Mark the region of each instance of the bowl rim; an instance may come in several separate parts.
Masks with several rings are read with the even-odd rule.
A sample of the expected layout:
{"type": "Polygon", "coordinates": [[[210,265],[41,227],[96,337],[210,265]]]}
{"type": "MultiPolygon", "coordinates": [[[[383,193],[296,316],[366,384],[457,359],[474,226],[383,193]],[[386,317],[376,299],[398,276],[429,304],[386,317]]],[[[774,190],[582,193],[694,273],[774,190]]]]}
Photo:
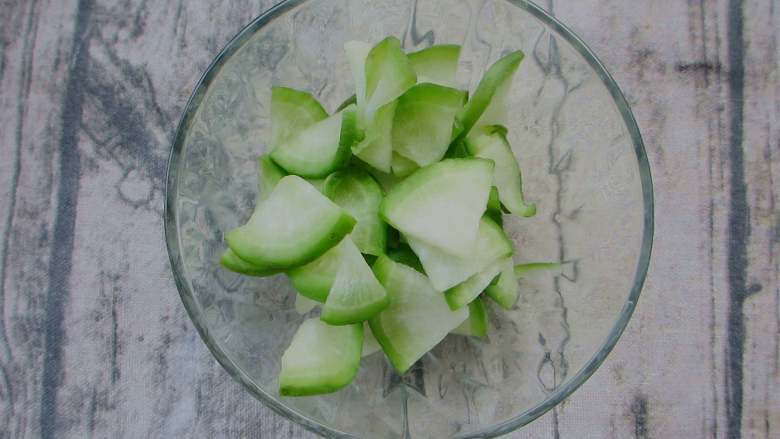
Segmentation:
{"type": "MultiPolygon", "coordinates": [[[[613,98],[631,138],[636,156],[642,190],[643,206],[643,235],[633,283],[622,309],[606,338],[598,350],[579,371],[551,393],[540,403],[507,420],[473,432],[454,435],[456,439],[487,438],[507,434],[533,421],[567,398],[589,378],[603,363],[622,335],[636,307],[648,271],[652,250],[654,231],[654,199],[650,166],[641,133],[627,101],[618,85],[601,61],[578,35],[541,7],[529,0],[503,0],[528,12],[545,25],[553,29],[577,51],[597,74],[613,98]]],[[[200,313],[192,291],[184,273],[184,265],[181,257],[176,206],[174,202],[185,139],[197,110],[205,95],[206,91],[225,63],[250,38],[261,28],[290,10],[310,0],[282,0],[249,22],[223,47],[199,79],[183,111],[174,136],[167,165],[163,222],[165,240],[175,284],[187,313],[205,344],[222,367],[254,397],[277,413],[313,432],[331,438],[357,438],[351,434],[336,430],[301,414],[272,397],[260,388],[214,341],[207,326],[197,317],[200,313]]]]}

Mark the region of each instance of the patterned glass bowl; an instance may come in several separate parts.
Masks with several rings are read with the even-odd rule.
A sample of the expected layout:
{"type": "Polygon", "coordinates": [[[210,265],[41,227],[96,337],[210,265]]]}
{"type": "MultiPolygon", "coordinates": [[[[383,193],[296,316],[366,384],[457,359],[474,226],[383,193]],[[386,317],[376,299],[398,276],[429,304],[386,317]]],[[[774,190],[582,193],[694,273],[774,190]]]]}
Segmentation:
{"type": "Polygon", "coordinates": [[[579,38],[536,5],[522,0],[286,0],[250,23],[218,55],[199,82],[187,106],[173,144],[168,171],[165,222],[167,244],[177,285],[185,306],[205,342],[222,366],[256,398],[286,417],[328,437],[414,438],[493,437],[527,424],[566,398],[596,370],[616,343],[634,310],[649,262],[653,227],[653,199],[649,167],[639,132],[626,101],[607,71],[579,38]],[[423,358],[419,366],[404,376],[397,376],[380,353],[364,358],[356,380],[348,388],[330,395],[302,398],[279,397],[277,378],[282,354],[303,317],[294,310],[294,292],[284,275],[260,279],[236,275],[219,268],[218,258],[224,247],[222,233],[242,223],[252,210],[257,189],[256,157],[264,151],[269,134],[270,85],[283,85],[310,90],[331,110],[352,93],[351,77],[341,46],[351,38],[374,42],[390,34],[399,37],[408,51],[443,42],[463,45],[458,82],[472,90],[488,65],[508,51],[522,49],[528,55],[516,75],[510,98],[509,137],[523,170],[527,197],[538,204],[538,216],[528,219],[506,218],[506,227],[517,248],[516,262],[565,260],[562,271],[523,280],[520,301],[512,311],[492,310],[490,335],[485,340],[452,335],[423,358]]]}

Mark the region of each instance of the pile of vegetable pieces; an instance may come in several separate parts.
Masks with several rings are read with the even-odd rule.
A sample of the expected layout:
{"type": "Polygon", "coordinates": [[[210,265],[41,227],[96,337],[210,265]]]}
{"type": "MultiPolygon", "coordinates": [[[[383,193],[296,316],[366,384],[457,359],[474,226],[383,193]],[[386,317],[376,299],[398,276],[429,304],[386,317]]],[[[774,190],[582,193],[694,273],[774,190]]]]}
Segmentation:
{"type": "Polygon", "coordinates": [[[270,153],[259,158],[260,191],[256,208],[247,223],[225,234],[228,247],[220,263],[229,270],[255,277],[286,273],[299,295],[302,311],[313,308],[303,302],[314,301],[322,306],[320,316],[304,320],[281,359],[280,395],[299,396],[333,392],[349,384],[357,373],[361,358],[381,348],[398,373],[404,373],[449,333],[484,336],[488,328],[486,297],[509,310],[519,294],[513,246],[502,227],[504,213],[527,217],[535,215],[535,206],[524,201],[520,169],[506,137],[507,94],[514,74],[524,56],[520,51],[509,53],[491,65],[472,94],[454,87],[461,47],[454,45],[437,45],[407,55],[396,37],[388,37],[374,46],[353,40],[344,45],[357,91],[332,115],[308,92],[282,87],[272,89],[270,153]]]}

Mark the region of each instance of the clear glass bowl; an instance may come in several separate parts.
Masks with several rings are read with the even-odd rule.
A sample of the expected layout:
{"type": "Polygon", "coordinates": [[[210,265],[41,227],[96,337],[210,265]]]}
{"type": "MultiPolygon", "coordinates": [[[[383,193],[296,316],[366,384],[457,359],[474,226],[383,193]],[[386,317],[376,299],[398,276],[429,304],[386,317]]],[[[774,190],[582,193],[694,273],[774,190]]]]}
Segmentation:
{"type": "Polygon", "coordinates": [[[175,279],[185,306],[204,341],[224,368],[261,402],[295,422],[327,437],[411,438],[493,437],[527,424],[563,400],[594,372],[616,343],[634,310],[649,262],[653,228],[653,199],[649,167],[639,132],[626,101],[607,71],[577,36],[534,4],[520,0],[307,0],[286,0],[250,23],[219,54],[199,82],[185,110],[172,149],[168,172],[165,220],[166,237],[175,279]],[[303,398],[281,398],[276,384],[281,356],[303,317],[294,310],[294,292],[284,275],[261,279],[235,275],[218,267],[224,232],[242,223],[251,212],[257,190],[256,157],[264,151],[269,134],[270,85],[282,85],[310,90],[331,110],[352,93],[351,75],[341,46],[351,38],[374,42],[388,35],[398,36],[408,51],[437,43],[455,43],[463,45],[459,82],[472,91],[487,66],[508,51],[522,49],[528,55],[516,75],[510,98],[509,137],[523,170],[527,197],[538,204],[538,216],[528,219],[506,218],[507,229],[517,248],[516,262],[564,260],[563,272],[524,280],[518,305],[511,311],[491,310],[491,333],[485,340],[452,335],[422,359],[421,366],[399,378],[380,353],[365,358],[354,384],[335,394],[303,398]]]}

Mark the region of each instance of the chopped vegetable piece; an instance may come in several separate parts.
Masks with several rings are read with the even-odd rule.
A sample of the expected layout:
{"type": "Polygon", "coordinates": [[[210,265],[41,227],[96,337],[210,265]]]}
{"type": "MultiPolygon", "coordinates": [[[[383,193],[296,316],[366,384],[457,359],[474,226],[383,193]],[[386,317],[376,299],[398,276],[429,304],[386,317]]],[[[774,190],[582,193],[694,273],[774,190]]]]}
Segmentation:
{"type": "Polygon", "coordinates": [[[266,200],[258,204],[248,222],[244,225],[228,232],[225,237],[228,245],[238,257],[262,270],[287,269],[305,264],[315,259],[334,246],[345,236],[349,234],[357,221],[320,193],[310,184],[301,178],[293,175],[282,178],[266,200]]]}
{"type": "Polygon", "coordinates": [[[392,173],[398,177],[403,178],[409,175],[419,169],[419,166],[414,162],[404,157],[399,154],[394,152],[392,155],[392,173]]]}
{"type": "Polygon", "coordinates": [[[535,204],[525,203],[522,186],[522,177],[519,165],[511,148],[506,138],[506,128],[499,126],[482,127],[471,134],[466,140],[466,146],[470,154],[477,157],[493,160],[496,164],[494,172],[494,183],[498,191],[500,201],[511,213],[525,217],[535,216],[536,210],[535,204]]]}
{"type": "Polygon", "coordinates": [[[304,396],[334,392],[348,385],[355,377],[359,368],[363,341],[363,324],[332,326],[315,317],[304,321],[293,338],[291,344],[282,356],[279,381],[281,396],[304,396]]]}
{"type": "Polygon", "coordinates": [[[334,281],[322,311],[321,319],[330,325],[343,325],[361,322],[371,317],[386,307],[389,303],[385,288],[381,285],[364,259],[356,245],[349,239],[345,239],[342,245],[341,262],[334,281]]]}
{"type": "Polygon", "coordinates": [[[382,188],[369,174],[359,168],[349,168],[332,174],[326,179],[323,189],[325,195],[355,218],[357,222],[350,236],[362,253],[378,256],[385,253],[387,234],[387,224],[379,217],[379,209],[383,196],[382,188]]]}
{"type": "Polygon", "coordinates": [[[363,322],[364,329],[363,331],[364,335],[364,339],[362,351],[361,357],[365,357],[371,355],[382,350],[382,349],[378,342],[374,336],[367,322],[363,322]]]}
{"type": "Polygon", "coordinates": [[[340,244],[332,248],[316,259],[308,264],[290,269],[287,274],[296,290],[302,295],[316,301],[324,303],[332,286],[341,263],[341,255],[347,239],[344,239],[340,244]]]}
{"type": "Polygon", "coordinates": [[[385,256],[381,256],[375,264],[373,269],[378,279],[385,287],[390,298],[390,306],[370,319],[369,324],[373,333],[393,366],[400,373],[405,373],[415,362],[436,345],[450,332],[468,318],[468,307],[455,311],[450,310],[442,294],[436,291],[425,276],[411,268],[393,261],[385,256]]]}
{"type": "MultiPolygon", "coordinates": [[[[407,56],[401,47],[400,41],[394,37],[387,37],[372,48],[365,58],[365,93],[366,99],[365,108],[362,113],[366,120],[371,120],[376,110],[380,107],[394,100],[416,83],[416,76],[407,56]]],[[[361,101],[358,97],[358,106],[361,101]]]]}
{"type": "Polygon", "coordinates": [[[473,249],[477,238],[480,219],[485,210],[492,180],[493,163],[487,160],[477,159],[447,159],[419,170],[394,186],[385,197],[380,208],[380,213],[387,222],[407,236],[437,247],[453,255],[467,257],[473,249]]]}
{"type": "Polygon", "coordinates": [[[511,241],[507,237],[503,230],[494,222],[487,217],[483,217],[480,222],[478,236],[475,247],[468,257],[462,257],[454,256],[413,237],[407,237],[410,246],[419,258],[434,287],[440,291],[445,291],[465,281],[491,264],[512,255],[513,250],[511,241]]]}
{"type": "Polygon", "coordinates": [[[391,101],[378,109],[372,120],[366,122],[367,127],[365,137],[363,140],[352,148],[353,153],[359,158],[376,169],[385,173],[390,173],[393,153],[393,147],[391,139],[391,134],[396,106],[396,101],[391,101]]]}
{"type": "Polygon", "coordinates": [[[328,114],[318,101],[310,93],[286,87],[272,87],[271,100],[271,133],[270,151],[272,151],[282,143],[286,141],[292,136],[314,124],[327,118],[328,114]]]}
{"type": "MultiPolygon", "coordinates": [[[[524,57],[523,51],[515,51],[503,57],[494,63],[487,71],[482,78],[476,89],[461,113],[459,118],[463,126],[463,131],[459,134],[458,139],[463,139],[478,122],[483,114],[487,112],[493,114],[494,110],[488,108],[496,96],[500,96],[500,92],[506,93],[508,90],[504,84],[510,83],[514,74],[524,57]]],[[[499,99],[499,105],[501,105],[501,99],[499,99]]]]}
{"type": "Polygon", "coordinates": [[[409,54],[408,57],[412,67],[416,73],[418,83],[432,83],[449,87],[454,87],[461,48],[459,45],[445,44],[440,45],[435,45],[409,54]]]}
{"type": "Polygon", "coordinates": [[[268,276],[278,273],[279,270],[259,268],[252,264],[245,261],[240,258],[229,248],[220,256],[220,262],[223,267],[231,271],[242,274],[252,276],[257,276],[261,277],[268,276]]]}
{"type": "Polygon", "coordinates": [[[446,291],[445,294],[446,300],[452,310],[456,310],[467,305],[477,298],[481,292],[485,290],[488,286],[500,273],[504,261],[500,261],[490,265],[485,269],[474,275],[464,282],[446,291]]]}
{"type": "Polygon", "coordinates": [[[363,134],[357,125],[357,115],[355,107],[351,106],[338,113],[312,125],[304,129],[281,144],[271,154],[271,158],[287,172],[307,178],[321,178],[346,165],[351,155],[351,147],[362,139],[363,134]]]}
{"type": "Polygon", "coordinates": [[[484,299],[479,298],[469,303],[469,318],[451,332],[454,334],[482,337],[486,336],[488,332],[488,316],[487,307],[485,306],[484,299]]]}
{"type": "Polygon", "coordinates": [[[505,309],[511,309],[517,301],[518,295],[518,284],[512,260],[506,260],[498,277],[492,284],[487,287],[485,294],[505,309]]]}
{"type": "Polygon", "coordinates": [[[267,198],[281,178],[287,175],[281,168],[272,161],[268,155],[262,155],[258,160],[259,181],[258,202],[267,198]]]}
{"type": "Polygon", "coordinates": [[[422,167],[436,162],[442,159],[447,151],[453,136],[453,129],[456,115],[460,112],[465,100],[465,92],[456,89],[428,83],[424,83],[413,86],[402,95],[398,100],[392,127],[392,141],[394,151],[422,167]]]}

